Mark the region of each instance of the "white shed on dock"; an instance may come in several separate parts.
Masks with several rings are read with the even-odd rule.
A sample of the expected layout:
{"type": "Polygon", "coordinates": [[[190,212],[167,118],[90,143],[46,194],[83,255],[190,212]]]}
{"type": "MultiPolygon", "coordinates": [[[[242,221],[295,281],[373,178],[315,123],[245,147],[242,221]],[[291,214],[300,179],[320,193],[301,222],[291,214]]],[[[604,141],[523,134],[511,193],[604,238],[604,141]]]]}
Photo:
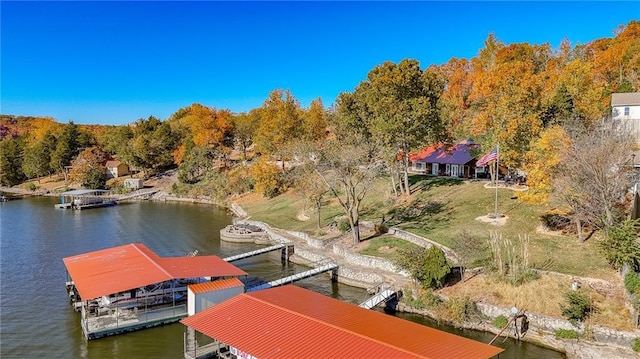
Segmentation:
{"type": "Polygon", "coordinates": [[[245,292],[244,283],[237,278],[230,278],[209,282],[205,282],[188,286],[187,309],[189,316],[196,314],[214,305],[245,292]]]}

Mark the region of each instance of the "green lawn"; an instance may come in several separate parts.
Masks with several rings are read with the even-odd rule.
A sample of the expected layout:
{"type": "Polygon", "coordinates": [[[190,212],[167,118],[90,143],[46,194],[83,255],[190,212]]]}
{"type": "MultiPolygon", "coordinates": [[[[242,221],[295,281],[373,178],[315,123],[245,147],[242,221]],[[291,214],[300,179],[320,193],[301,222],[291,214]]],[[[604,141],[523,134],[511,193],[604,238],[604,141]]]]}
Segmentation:
{"type": "MultiPolygon", "coordinates": [[[[452,246],[452,241],[463,229],[480,238],[489,238],[490,230],[515,241],[519,235],[528,235],[530,239],[530,261],[536,268],[576,275],[610,279],[614,274],[598,249],[596,238],[580,244],[575,237],[557,236],[538,233],[536,229],[540,224],[539,215],[549,208],[523,203],[517,199],[519,192],[502,188],[498,190],[498,212],[509,217],[503,227],[475,220],[494,211],[495,189],[484,188],[485,181],[463,181],[452,179],[415,175],[410,178],[413,191],[411,198],[403,203],[395,200],[390,188],[388,178],[382,178],[370,187],[361,210],[361,219],[380,223],[383,216],[389,225],[398,227],[448,246],[452,246]]],[[[265,222],[275,227],[316,234],[316,215],[309,205],[299,196],[290,192],[270,199],[255,196],[239,202],[253,219],[265,222]],[[308,220],[298,219],[302,211],[308,216],[308,220]]],[[[326,226],[343,214],[342,209],[334,199],[327,197],[321,211],[322,226],[326,226]]],[[[385,239],[381,236],[372,242],[385,239]]]]}
{"type": "Polygon", "coordinates": [[[359,252],[360,254],[385,258],[388,259],[393,259],[401,249],[418,247],[417,245],[390,235],[383,235],[368,240],[368,246],[359,252]]]}

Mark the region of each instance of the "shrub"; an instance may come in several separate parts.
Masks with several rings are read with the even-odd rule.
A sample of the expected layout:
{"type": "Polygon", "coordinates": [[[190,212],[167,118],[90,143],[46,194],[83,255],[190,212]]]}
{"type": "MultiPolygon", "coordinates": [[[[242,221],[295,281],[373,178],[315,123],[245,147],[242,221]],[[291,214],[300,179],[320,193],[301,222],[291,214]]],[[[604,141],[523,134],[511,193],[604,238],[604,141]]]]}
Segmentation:
{"type": "Polygon", "coordinates": [[[634,341],[632,348],[635,352],[640,352],[640,338],[636,338],[634,341]]]}
{"type": "Polygon", "coordinates": [[[495,317],[493,321],[493,325],[498,328],[503,328],[508,324],[508,320],[504,315],[500,315],[496,317],[495,317]]]}
{"type": "Polygon", "coordinates": [[[418,294],[414,294],[410,289],[405,289],[405,295],[402,296],[402,300],[409,306],[419,309],[432,309],[442,304],[442,300],[431,290],[425,290],[418,294]]]}
{"type": "Polygon", "coordinates": [[[26,184],[27,188],[27,189],[31,191],[35,191],[38,187],[37,186],[34,182],[30,182],[26,184]]]}
{"type": "Polygon", "coordinates": [[[633,272],[630,272],[625,275],[624,281],[625,287],[629,293],[633,294],[636,293],[640,294],[640,277],[637,273],[633,272]]]}
{"type": "Polygon", "coordinates": [[[342,233],[345,233],[351,229],[351,227],[349,222],[346,218],[342,218],[337,221],[337,226],[338,230],[342,233]]]}
{"type": "Polygon", "coordinates": [[[620,225],[611,227],[607,236],[604,241],[600,242],[605,256],[614,269],[619,269],[626,264],[637,270],[640,266],[640,247],[637,242],[638,234],[638,228],[640,225],[640,220],[627,220],[620,225]]]}
{"type": "Polygon", "coordinates": [[[593,304],[590,298],[586,295],[578,291],[570,291],[565,293],[565,297],[566,305],[562,307],[562,315],[568,318],[574,325],[576,321],[584,321],[594,310],[593,304]]]}
{"type": "Polygon", "coordinates": [[[555,338],[572,339],[576,339],[580,338],[580,334],[574,330],[563,329],[559,329],[555,331],[555,338]]]}
{"type": "Polygon", "coordinates": [[[481,316],[481,315],[474,302],[467,296],[459,298],[451,298],[445,302],[444,308],[445,318],[450,320],[455,324],[461,324],[468,319],[481,316]]]}
{"type": "Polygon", "coordinates": [[[560,214],[552,212],[548,212],[541,215],[540,218],[544,226],[548,228],[553,231],[563,230],[567,228],[571,223],[570,218],[560,214]]]}
{"type": "Polygon", "coordinates": [[[414,279],[421,283],[423,288],[436,288],[440,287],[444,284],[446,276],[450,273],[451,269],[445,258],[443,251],[437,247],[433,246],[427,248],[413,247],[403,248],[398,251],[398,255],[393,259],[395,265],[408,271],[414,279]]]}

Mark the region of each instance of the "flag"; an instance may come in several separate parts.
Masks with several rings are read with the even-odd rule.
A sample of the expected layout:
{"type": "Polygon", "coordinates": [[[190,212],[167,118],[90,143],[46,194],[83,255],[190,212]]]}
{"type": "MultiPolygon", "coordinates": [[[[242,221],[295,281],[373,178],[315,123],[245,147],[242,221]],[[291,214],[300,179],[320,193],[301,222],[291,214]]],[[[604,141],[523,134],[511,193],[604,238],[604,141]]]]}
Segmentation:
{"type": "Polygon", "coordinates": [[[487,163],[498,159],[498,148],[496,145],[490,152],[486,154],[477,161],[476,166],[480,167],[486,165],[487,163]]]}

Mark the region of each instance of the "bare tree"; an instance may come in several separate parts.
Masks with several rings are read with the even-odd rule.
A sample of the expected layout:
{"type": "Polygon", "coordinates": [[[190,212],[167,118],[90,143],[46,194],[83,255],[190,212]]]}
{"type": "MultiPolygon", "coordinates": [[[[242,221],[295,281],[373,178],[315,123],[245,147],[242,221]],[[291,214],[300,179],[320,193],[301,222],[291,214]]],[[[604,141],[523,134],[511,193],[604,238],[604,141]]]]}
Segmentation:
{"type": "Polygon", "coordinates": [[[619,211],[619,205],[623,200],[631,185],[633,172],[631,160],[634,143],[629,131],[617,122],[609,120],[602,123],[594,129],[570,128],[571,144],[560,151],[561,164],[559,173],[554,180],[555,191],[558,199],[572,209],[580,242],[584,241],[582,230],[583,224],[586,223],[606,232],[612,226],[624,219],[624,214],[619,211]]]}
{"type": "Polygon", "coordinates": [[[374,179],[379,175],[381,164],[378,147],[374,142],[357,133],[352,133],[346,136],[334,137],[326,142],[316,161],[315,171],[327,187],[329,191],[338,201],[349,221],[354,243],[360,243],[359,216],[362,202],[374,179]]]}

